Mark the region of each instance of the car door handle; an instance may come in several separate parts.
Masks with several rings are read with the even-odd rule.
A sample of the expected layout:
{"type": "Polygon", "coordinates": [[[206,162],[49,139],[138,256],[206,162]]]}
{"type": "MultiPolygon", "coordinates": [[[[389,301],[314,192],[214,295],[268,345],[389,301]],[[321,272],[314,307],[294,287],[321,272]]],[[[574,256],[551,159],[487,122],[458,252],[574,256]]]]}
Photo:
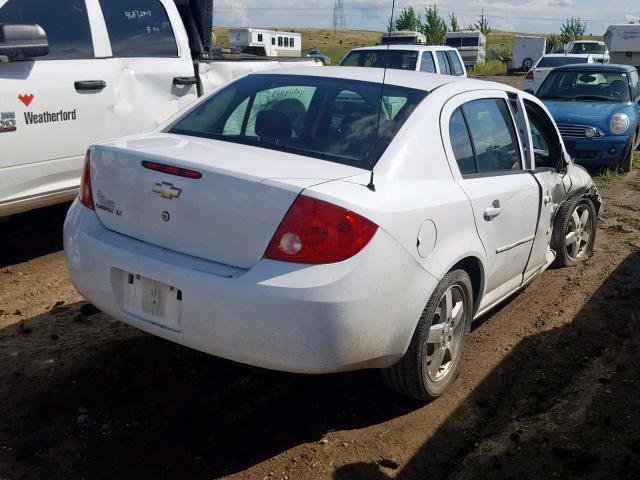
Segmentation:
{"type": "Polygon", "coordinates": [[[78,81],[74,82],[74,86],[76,90],[80,91],[103,90],[106,86],[106,82],[99,80],[91,80],[87,81],[78,81]]]}
{"type": "Polygon", "coordinates": [[[502,211],[502,207],[489,207],[491,208],[487,208],[484,212],[484,219],[488,221],[492,220],[499,215],[502,211]]]}
{"type": "Polygon", "coordinates": [[[193,85],[197,84],[197,79],[194,75],[190,77],[175,77],[173,80],[173,85],[193,85]]]}

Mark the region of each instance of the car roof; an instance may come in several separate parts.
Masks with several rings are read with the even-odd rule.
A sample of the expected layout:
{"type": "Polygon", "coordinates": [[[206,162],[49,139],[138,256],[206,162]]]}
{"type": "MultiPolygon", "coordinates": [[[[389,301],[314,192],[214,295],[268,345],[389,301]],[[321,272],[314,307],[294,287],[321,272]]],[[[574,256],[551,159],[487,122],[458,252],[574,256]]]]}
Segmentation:
{"type": "Polygon", "coordinates": [[[406,44],[391,44],[387,45],[379,45],[355,48],[350,51],[386,50],[405,50],[426,51],[449,50],[456,50],[455,48],[447,46],[439,45],[406,44]]]}
{"type": "Polygon", "coordinates": [[[550,54],[545,54],[540,58],[559,57],[578,58],[591,57],[594,55],[592,54],[575,54],[554,53],[550,54]]]}
{"type": "Polygon", "coordinates": [[[554,71],[573,71],[596,72],[623,72],[623,73],[635,71],[635,67],[627,65],[619,64],[602,64],[597,63],[593,64],[579,64],[560,66],[555,68],[554,71]]]}
{"type": "Polygon", "coordinates": [[[603,44],[606,42],[594,40],[575,40],[571,42],[569,42],[573,44],[580,43],[588,43],[599,44],[603,44]]]}
{"type": "Polygon", "coordinates": [[[329,66],[325,67],[308,67],[301,67],[283,68],[254,72],[248,75],[293,75],[321,77],[382,83],[383,79],[386,84],[431,92],[441,86],[454,83],[460,86],[461,90],[498,89],[506,91],[518,91],[514,88],[500,83],[439,74],[393,69],[384,69],[380,68],[362,67],[329,66]]]}

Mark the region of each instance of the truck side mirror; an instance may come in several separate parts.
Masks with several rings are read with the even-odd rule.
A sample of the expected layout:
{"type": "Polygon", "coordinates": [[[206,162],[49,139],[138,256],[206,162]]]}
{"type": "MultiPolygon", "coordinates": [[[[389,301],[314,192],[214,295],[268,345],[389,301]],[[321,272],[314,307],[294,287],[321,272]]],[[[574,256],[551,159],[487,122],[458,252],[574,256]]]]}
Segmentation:
{"type": "Polygon", "coordinates": [[[35,24],[31,25],[23,24],[0,24],[0,62],[11,62],[30,59],[47,55],[49,52],[49,46],[46,31],[40,26],[35,24]]]}

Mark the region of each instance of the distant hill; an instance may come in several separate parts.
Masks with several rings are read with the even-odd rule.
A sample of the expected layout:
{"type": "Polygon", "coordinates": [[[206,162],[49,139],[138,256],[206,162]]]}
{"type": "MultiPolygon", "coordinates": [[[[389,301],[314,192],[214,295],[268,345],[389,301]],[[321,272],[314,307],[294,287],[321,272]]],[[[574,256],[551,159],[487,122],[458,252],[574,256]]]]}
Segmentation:
{"type": "MultiPolygon", "coordinates": [[[[379,43],[382,32],[370,31],[344,30],[334,32],[330,29],[292,28],[288,29],[280,28],[281,31],[294,31],[302,34],[302,51],[317,47],[332,59],[332,64],[338,63],[350,49],[362,46],[374,45],[379,43]]],[[[531,34],[501,31],[493,31],[487,37],[487,48],[505,47],[511,51],[514,36],[519,35],[546,36],[542,34],[531,34]]],[[[218,46],[228,46],[228,28],[219,27],[215,29],[218,46]]],[[[598,40],[602,38],[593,36],[588,39],[598,40]]]]}

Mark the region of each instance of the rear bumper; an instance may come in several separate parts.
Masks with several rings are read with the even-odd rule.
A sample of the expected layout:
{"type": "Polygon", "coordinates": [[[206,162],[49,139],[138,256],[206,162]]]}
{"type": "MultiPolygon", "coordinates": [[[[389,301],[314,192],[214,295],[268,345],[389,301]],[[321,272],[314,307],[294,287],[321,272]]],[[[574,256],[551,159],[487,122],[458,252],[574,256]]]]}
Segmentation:
{"type": "Polygon", "coordinates": [[[86,298],[109,315],[159,337],[224,358],[269,369],[303,373],[322,373],[389,366],[399,360],[405,353],[423,307],[437,283],[437,279],[429,274],[383,230],[379,230],[366,248],[351,259],[336,264],[310,266],[263,260],[249,270],[242,270],[179,254],[141,242],[105,229],[94,213],[76,201],[69,211],[65,224],[64,239],[67,264],[74,285],[86,298]],[[173,330],[123,311],[121,271],[138,274],[179,288],[183,294],[178,330],[173,330]]]}
{"type": "Polygon", "coordinates": [[[602,167],[611,166],[617,166],[623,159],[629,148],[630,136],[607,136],[600,138],[571,138],[567,137],[563,139],[568,152],[576,161],[579,164],[587,166],[598,166],[602,167]]]}

